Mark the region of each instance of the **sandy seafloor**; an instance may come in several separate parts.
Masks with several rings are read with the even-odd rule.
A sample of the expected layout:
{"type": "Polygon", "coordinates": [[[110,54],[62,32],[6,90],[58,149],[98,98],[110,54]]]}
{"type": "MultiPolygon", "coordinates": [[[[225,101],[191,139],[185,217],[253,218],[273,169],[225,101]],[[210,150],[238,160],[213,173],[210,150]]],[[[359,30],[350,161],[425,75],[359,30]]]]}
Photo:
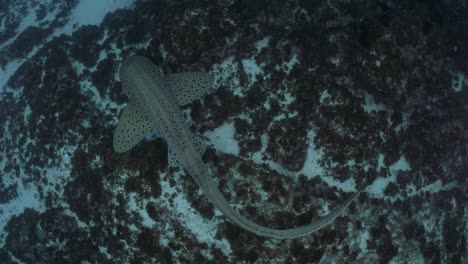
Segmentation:
{"type": "Polygon", "coordinates": [[[467,263],[468,85],[468,2],[460,0],[438,1],[331,0],[327,1],[226,0],[214,1],[100,0],[2,0],[0,8],[0,263],[467,263]],[[227,221],[206,199],[186,170],[167,166],[167,147],[164,140],[151,135],[126,154],[116,154],[112,148],[112,137],[119,116],[127,101],[117,74],[122,59],[133,54],[146,55],[167,74],[185,71],[208,71],[216,77],[212,94],[183,108],[189,128],[210,146],[203,156],[222,191],[237,211],[259,224],[276,228],[286,228],[308,223],[324,215],[351,195],[360,184],[369,185],[349,209],[329,226],[313,234],[294,240],[265,239],[245,231],[227,221]]]}

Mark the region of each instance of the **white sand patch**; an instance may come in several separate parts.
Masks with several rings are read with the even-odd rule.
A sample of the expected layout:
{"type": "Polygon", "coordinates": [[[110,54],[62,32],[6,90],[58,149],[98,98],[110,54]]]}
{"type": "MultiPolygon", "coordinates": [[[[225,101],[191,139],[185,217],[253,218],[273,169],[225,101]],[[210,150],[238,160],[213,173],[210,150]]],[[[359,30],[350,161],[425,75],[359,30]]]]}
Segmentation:
{"type": "Polygon", "coordinates": [[[62,34],[71,35],[75,29],[85,25],[99,25],[103,20],[107,14],[113,12],[118,9],[127,8],[131,8],[136,0],[107,0],[103,1],[87,0],[81,0],[75,8],[73,9],[71,14],[70,14],[68,23],[60,29],[56,31],[54,35],[57,36],[62,34]]]}
{"type": "Polygon", "coordinates": [[[219,127],[211,131],[207,131],[204,135],[208,138],[210,143],[219,151],[237,156],[239,155],[239,145],[235,138],[235,128],[233,123],[224,123],[219,127]]]}

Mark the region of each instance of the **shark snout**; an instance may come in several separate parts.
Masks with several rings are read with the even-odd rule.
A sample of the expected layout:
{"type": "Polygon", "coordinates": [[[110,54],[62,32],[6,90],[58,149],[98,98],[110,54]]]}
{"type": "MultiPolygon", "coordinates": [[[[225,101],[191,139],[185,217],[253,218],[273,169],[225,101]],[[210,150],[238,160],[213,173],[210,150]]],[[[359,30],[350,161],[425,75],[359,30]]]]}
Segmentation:
{"type": "Polygon", "coordinates": [[[129,72],[128,71],[135,68],[136,65],[141,65],[150,64],[151,66],[151,62],[146,58],[142,56],[136,55],[132,56],[131,56],[123,60],[123,61],[120,68],[120,77],[121,81],[123,78],[123,76],[128,76],[129,72]]]}

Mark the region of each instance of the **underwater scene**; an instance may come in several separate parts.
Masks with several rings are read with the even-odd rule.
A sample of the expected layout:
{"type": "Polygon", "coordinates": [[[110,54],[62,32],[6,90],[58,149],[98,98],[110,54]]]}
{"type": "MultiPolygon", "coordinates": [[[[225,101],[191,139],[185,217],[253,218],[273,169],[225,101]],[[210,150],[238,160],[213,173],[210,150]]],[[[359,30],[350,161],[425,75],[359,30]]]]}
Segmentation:
{"type": "Polygon", "coordinates": [[[468,0],[35,0],[0,0],[0,264],[91,263],[257,263],[261,264],[328,263],[468,263],[468,0]]]}

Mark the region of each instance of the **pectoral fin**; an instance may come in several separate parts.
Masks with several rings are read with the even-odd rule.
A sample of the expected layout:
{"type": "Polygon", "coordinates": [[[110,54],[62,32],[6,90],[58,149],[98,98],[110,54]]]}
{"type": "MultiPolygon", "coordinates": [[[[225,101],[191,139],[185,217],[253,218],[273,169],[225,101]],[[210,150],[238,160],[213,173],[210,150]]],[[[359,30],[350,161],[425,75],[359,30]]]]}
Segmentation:
{"type": "Polygon", "coordinates": [[[164,76],[164,80],[166,87],[172,90],[176,97],[178,103],[182,106],[190,103],[195,100],[203,98],[205,95],[211,91],[213,82],[213,78],[210,74],[201,72],[187,72],[183,73],[177,73],[164,76]]]}
{"type": "Polygon", "coordinates": [[[143,114],[139,109],[137,105],[131,102],[130,102],[124,110],[119,120],[119,122],[114,133],[113,144],[114,150],[120,153],[125,152],[129,150],[135,146],[138,142],[142,140],[145,135],[152,129],[149,123],[145,118],[143,114]]]}

